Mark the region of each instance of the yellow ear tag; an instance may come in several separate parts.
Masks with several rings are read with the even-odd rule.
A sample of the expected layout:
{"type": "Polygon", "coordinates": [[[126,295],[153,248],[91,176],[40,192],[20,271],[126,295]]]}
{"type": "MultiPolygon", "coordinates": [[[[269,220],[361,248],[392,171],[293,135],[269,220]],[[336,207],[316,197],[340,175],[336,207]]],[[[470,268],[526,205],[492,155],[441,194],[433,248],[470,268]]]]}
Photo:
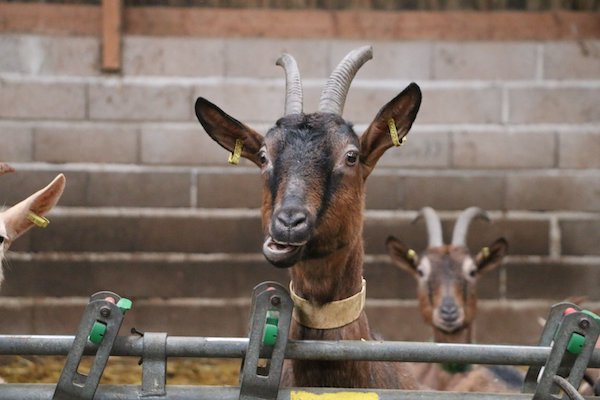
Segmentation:
{"type": "Polygon", "coordinates": [[[228,162],[233,165],[235,165],[239,164],[243,146],[243,143],[241,139],[236,139],[234,151],[229,155],[228,162]]]}
{"type": "Polygon", "coordinates": [[[483,247],[481,250],[482,255],[484,259],[488,258],[490,254],[490,251],[488,247],[483,247]]]}
{"type": "Polygon", "coordinates": [[[388,125],[393,145],[397,147],[402,146],[406,141],[406,136],[402,137],[402,139],[400,140],[396,126],[395,122],[393,118],[392,118],[388,120],[388,125]]]}
{"type": "Polygon", "coordinates": [[[46,228],[49,224],[49,220],[46,218],[42,216],[40,216],[30,211],[27,215],[27,219],[32,222],[32,223],[38,227],[42,228],[46,228]]]}
{"type": "Polygon", "coordinates": [[[411,260],[415,259],[416,255],[416,253],[413,249],[409,249],[407,252],[407,258],[411,260]]]}

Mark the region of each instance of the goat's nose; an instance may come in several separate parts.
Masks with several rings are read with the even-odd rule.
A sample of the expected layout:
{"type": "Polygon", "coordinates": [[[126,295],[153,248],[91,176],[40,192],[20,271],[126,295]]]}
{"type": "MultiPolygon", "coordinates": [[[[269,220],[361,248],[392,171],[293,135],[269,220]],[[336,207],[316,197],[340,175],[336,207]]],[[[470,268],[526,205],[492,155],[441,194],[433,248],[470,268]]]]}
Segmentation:
{"type": "Polygon", "coordinates": [[[307,218],[306,213],[301,210],[295,209],[289,210],[282,210],[277,216],[277,221],[281,224],[288,229],[294,229],[302,224],[306,223],[307,218]]]}
{"type": "Polygon", "coordinates": [[[443,300],[439,310],[440,316],[443,320],[447,322],[451,322],[455,321],[458,317],[459,312],[458,307],[454,301],[451,297],[445,297],[443,300]]]}
{"type": "Polygon", "coordinates": [[[290,243],[300,243],[304,242],[308,239],[309,229],[308,213],[304,209],[293,207],[280,209],[275,216],[272,232],[274,239],[290,243]]]}

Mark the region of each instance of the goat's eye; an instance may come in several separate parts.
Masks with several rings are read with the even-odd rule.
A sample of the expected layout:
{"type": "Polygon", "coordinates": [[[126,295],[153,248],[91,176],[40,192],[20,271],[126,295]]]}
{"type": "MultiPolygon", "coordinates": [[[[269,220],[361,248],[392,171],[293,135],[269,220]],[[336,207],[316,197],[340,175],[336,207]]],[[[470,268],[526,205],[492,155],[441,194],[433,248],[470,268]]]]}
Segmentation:
{"type": "Polygon", "coordinates": [[[474,270],[469,271],[469,275],[472,279],[473,278],[476,276],[476,270],[472,269],[474,270]]]}
{"type": "Polygon", "coordinates": [[[359,155],[357,151],[351,150],[346,153],[346,163],[348,166],[352,166],[356,164],[358,160],[359,155]]]}
{"type": "Polygon", "coordinates": [[[416,270],[416,271],[419,276],[419,277],[423,277],[424,276],[424,272],[423,270],[419,268],[419,269],[416,270]]]}
{"type": "Polygon", "coordinates": [[[266,165],[268,163],[268,159],[264,150],[261,150],[259,154],[259,160],[262,166],[266,165]]]}

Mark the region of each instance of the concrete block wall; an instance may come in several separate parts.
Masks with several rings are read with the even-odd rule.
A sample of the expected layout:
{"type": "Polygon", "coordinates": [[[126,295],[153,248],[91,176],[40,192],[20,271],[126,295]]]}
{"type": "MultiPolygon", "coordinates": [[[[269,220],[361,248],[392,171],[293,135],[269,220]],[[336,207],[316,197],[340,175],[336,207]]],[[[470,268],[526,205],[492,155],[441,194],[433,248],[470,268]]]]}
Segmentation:
{"type": "Polygon", "coordinates": [[[447,238],[459,210],[475,204],[490,211],[493,224],[474,222],[468,243],[475,250],[504,235],[511,245],[506,265],[481,279],[481,320],[477,328],[479,342],[535,343],[539,329],[537,318],[546,316],[548,305],[571,296],[584,296],[597,306],[600,294],[600,40],[503,41],[296,39],[215,37],[211,38],[124,36],[122,75],[111,75],[100,72],[100,42],[96,37],[0,33],[0,160],[11,163],[18,171],[0,178],[0,202],[10,206],[45,184],[59,171],[67,175],[67,188],[46,230],[35,229],[15,243],[5,265],[6,279],[0,293],[1,333],[72,333],[88,295],[107,288],[137,301],[125,329],[166,330],[171,334],[245,336],[249,293],[257,282],[272,279],[287,283],[287,272],[269,267],[260,254],[260,177],[255,167],[244,161],[237,168],[227,165],[227,153],[207,137],[193,115],[195,97],[206,97],[240,120],[263,132],[283,113],[284,74],[273,64],[283,50],[295,55],[303,75],[306,111],[315,110],[322,85],[332,69],[349,49],[370,42],[375,56],[358,74],[349,93],[344,115],[361,133],[382,106],[413,80],[423,89],[423,104],[406,146],[388,151],[369,179],[365,219],[366,267],[370,317],[375,327],[389,339],[427,339],[429,334],[415,311],[413,278],[393,268],[385,255],[384,238],[394,233],[419,250],[425,245],[424,226],[410,224],[419,208],[428,205],[440,210],[447,238]]]}

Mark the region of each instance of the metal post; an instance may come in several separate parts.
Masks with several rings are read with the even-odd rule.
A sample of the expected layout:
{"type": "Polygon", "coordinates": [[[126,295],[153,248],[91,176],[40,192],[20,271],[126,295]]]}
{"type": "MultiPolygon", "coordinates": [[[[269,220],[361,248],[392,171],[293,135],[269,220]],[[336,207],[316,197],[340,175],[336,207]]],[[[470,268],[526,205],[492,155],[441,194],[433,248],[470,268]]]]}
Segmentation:
{"type": "Polygon", "coordinates": [[[242,368],[239,400],[276,400],[279,389],[293,306],[290,296],[286,289],[276,282],[264,282],[254,287],[249,334],[249,342],[242,368]]]}
{"type": "Polygon", "coordinates": [[[117,305],[123,300],[119,295],[106,291],[93,294],[85,310],[79,327],[53,395],[53,400],[92,400],[109,357],[113,345],[123,321],[125,311],[117,305]],[[91,368],[87,376],[79,370],[82,356],[90,335],[96,335],[99,342],[91,368]]]}
{"type": "MultiPolygon", "coordinates": [[[[567,302],[562,302],[552,306],[545,324],[542,333],[538,342],[538,346],[546,346],[550,347],[557,331],[561,323],[565,310],[570,307],[574,307],[579,310],[579,307],[567,302]]],[[[533,365],[529,368],[525,378],[522,390],[523,393],[533,393],[536,391],[538,383],[538,378],[541,372],[543,364],[536,365],[533,365]]]]}
{"type": "Polygon", "coordinates": [[[144,352],[142,360],[142,380],[141,397],[150,396],[162,396],[166,395],[166,381],[167,359],[166,353],[167,333],[144,333],[143,338],[144,352]]]}

